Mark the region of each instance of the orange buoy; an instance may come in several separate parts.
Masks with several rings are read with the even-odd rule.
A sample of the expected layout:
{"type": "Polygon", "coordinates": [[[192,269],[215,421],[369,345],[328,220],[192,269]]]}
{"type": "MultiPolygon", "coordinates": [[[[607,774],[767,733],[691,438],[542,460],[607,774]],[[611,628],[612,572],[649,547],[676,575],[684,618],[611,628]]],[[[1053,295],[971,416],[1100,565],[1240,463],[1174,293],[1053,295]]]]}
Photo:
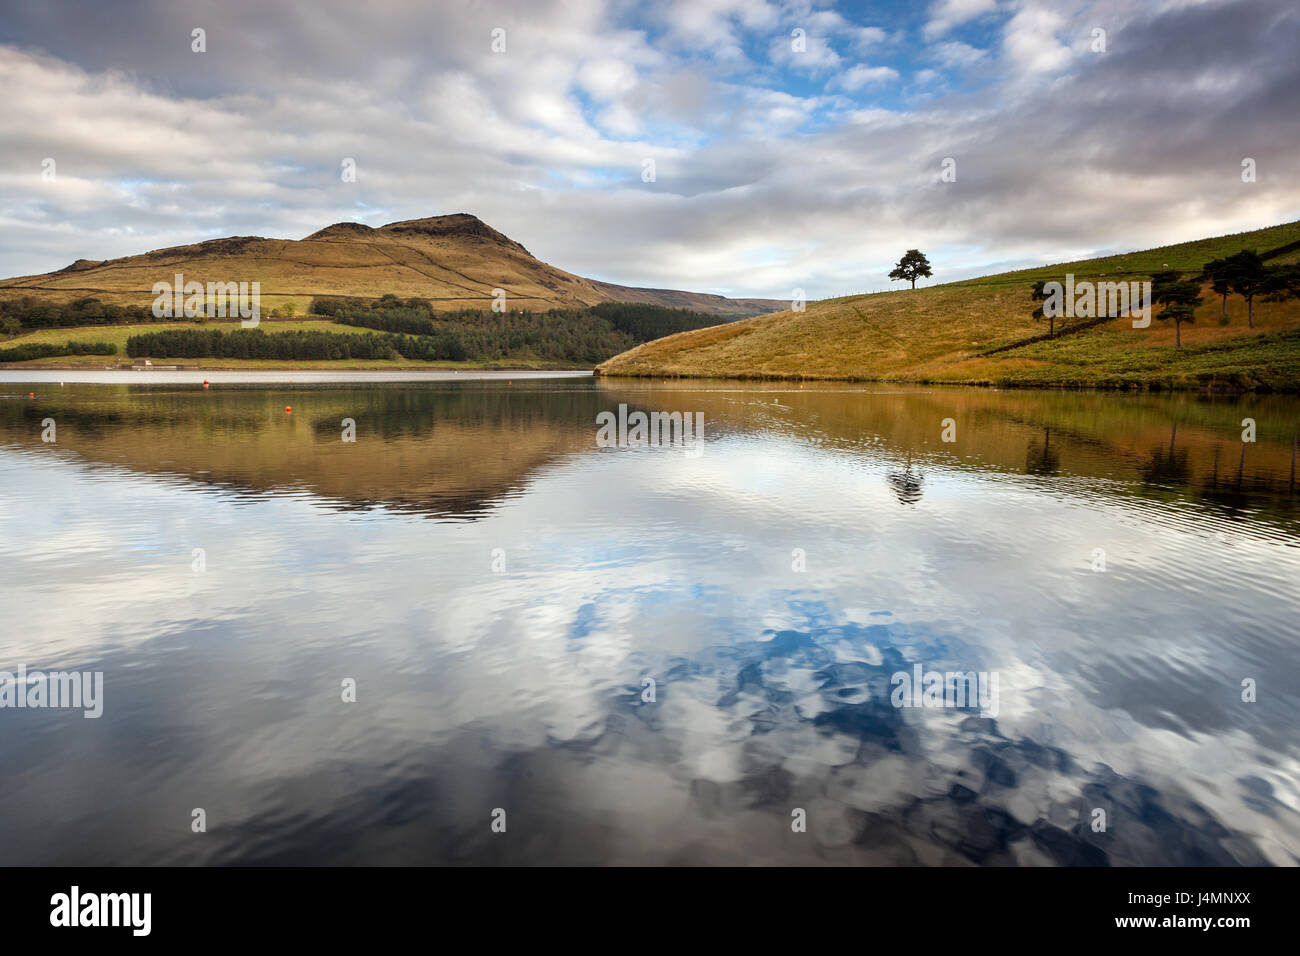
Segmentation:
{"type": "Polygon", "coordinates": [[[29,392],[29,398],[34,398],[34,392],[29,392]]]}
{"type": "Polygon", "coordinates": [[[285,406],[285,413],[291,413],[292,409],[291,410],[291,406],[285,406]]]}

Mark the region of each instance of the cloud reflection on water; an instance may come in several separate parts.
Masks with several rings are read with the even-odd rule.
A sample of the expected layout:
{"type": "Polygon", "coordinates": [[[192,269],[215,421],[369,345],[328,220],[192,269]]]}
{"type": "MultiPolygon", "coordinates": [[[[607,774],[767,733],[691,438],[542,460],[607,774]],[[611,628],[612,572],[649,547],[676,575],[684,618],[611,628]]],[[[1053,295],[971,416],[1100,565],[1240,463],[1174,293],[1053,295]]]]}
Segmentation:
{"type": "Polygon", "coordinates": [[[1235,411],[1146,401],[1139,417],[1117,397],[946,392],[784,395],[776,410],[736,392],[613,390],[587,384],[542,392],[419,396],[381,389],[299,394],[305,428],[288,431],[265,413],[279,398],[257,390],[222,399],[220,416],[189,416],[193,396],[73,393],[58,452],[23,440],[28,412],[0,414],[0,557],[6,567],[0,661],[106,671],[105,717],[76,723],[58,711],[8,711],[0,748],[0,842],[13,862],[454,862],[1295,863],[1300,843],[1295,622],[1300,555],[1279,483],[1279,449],[1265,445],[1237,512],[1199,505],[1194,484],[1235,411]],[[594,410],[631,396],[651,407],[708,407],[710,442],[702,459],[666,451],[594,449],[594,410]],[[998,671],[1001,712],[894,709],[888,677],[919,662],[936,669],[998,671]],[[457,454],[499,470],[466,512],[403,495],[409,454],[452,470],[457,454]],[[1161,414],[1187,417],[1188,486],[1154,483],[1141,473],[1140,435],[1161,414]],[[323,423],[349,406],[379,444],[362,449],[375,475],[345,467],[323,423]],[[942,448],[934,406],[964,400],[985,423],[967,448],[942,448]],[[511,814],[507,836],[490,834],[487,814],[500,805],[511,814]],[[1028,468],[1049,445],[1040,419],[1050,419],[1054,469],[1028,468]],[[1260,702],[1240,704],[1238,680],[1258,676],[1260,702]],[[210,833],[189,833],[191,807],[208,809],[210,833]],[[341,677],[358,679],[359,703],[339,704],[341,677]],[[809,833],[790,832],[791,808],[808,810],[809,833]],[[1104,543],[1109,570],[1092,573],[1088,555],[1104,543]],[[190,571],[192,546],[207,549],[208,571],[190,571]],[[1107,833],[1088,828],[1095,807],[1107,810],[1107,833]],[[494,547],[506,549],[506,573],[489,570],[494,547]],[[653,705],[640,700],[645,676],[658,684],[653,705]],[[791,570],[791,549],[805,549],[807,571],[791,570]]]}

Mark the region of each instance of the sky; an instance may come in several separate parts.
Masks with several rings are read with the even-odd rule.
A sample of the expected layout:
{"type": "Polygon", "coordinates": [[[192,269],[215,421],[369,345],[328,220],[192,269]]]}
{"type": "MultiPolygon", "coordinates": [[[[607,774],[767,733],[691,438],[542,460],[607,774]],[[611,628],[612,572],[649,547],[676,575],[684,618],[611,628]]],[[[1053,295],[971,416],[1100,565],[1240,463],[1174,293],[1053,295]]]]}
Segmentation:
{"type": "Polygon", "coordinates": [[[137,0],[23,3],[0,3],[0,275],[20,275],[229,235],[301,238],[335,221],[384,222],[470,212],[561,269],[609,282],[744,296],[821,298],[889,288],[888,272],[905,250],[920,247],[934,264],[934,282],[1247,230],[1300,218],[1300,5],[1292,0],[962,0],[835,4],[798,0],[520,0],[516,2],[373,0],[137,0]],[[1253,160],[1254,181],[1242,181],[1246,159],[1253,160]]]}

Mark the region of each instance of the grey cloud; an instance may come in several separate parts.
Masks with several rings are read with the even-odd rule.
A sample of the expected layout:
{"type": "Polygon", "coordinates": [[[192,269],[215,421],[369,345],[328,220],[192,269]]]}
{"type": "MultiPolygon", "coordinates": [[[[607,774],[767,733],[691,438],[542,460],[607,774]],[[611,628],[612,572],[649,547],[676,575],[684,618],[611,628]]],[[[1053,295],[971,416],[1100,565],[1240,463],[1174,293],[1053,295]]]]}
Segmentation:
{"type": "MultiPolygon", "coordinates": [[[[430,6],[406,3],[377,12],[353,3],[289,4],[123,3],[74,15],[60,2],[8,10],[0,21],[0,184],[0,249],[9,275],[59,268],[78,257],[103,258],[229,233],[298,237],[341,218],[379,222],[466,210],[475,213],[560,268],[613,281],[748,295],[785,296],[797,285],[815,298],[889,286],[884,274],[903,247],[934,248],[938,278],[963,278],[984,263],[1029,263],[1236,231],[1300,217],[1300,151],[1296,131],[1300,13],[1281,0],[1183,6],[1150,13],[1104,1],[1069,13],[1067,34],[1086,37],[1090,22],[1108,25],[1107,54],[1078,52],[1063,73],[1025,74],[1006,50],[993,50],[968,76],[975,84],[904,110],[845,110],[831,74],[820,96],[781,92],[769,67],[746,74],[733,60],[715,65],[697,49],[658,45],[595,0],[584,4],[430,6]],[[608,94],[636,126],[611,134],[577,96],[584,61],[627,63],[630,78],[608,94]],[[209,54],[189,53],[189,28],[209,21],[209,54]],[[487,53],[489,24],[507,28],[508,54],[487,53]],[[1238,176],[1244,155],[1258,160],[1260,181],[1247,187],[1238,176]],[[939,161],[949,155],[958,162],[958,183],[939,183],[939,161]],[[358,161],[358,183],[341,184],[337,171],[344,156],[358,161]],[[44,156],[58,159],[58,184],[38,178],[44,156]],[[640,182],[641,160],[656,158],[658,182],[640,182]]],[[[769,23],[759,8],[698,22],[722,35],[769,23]]]]}

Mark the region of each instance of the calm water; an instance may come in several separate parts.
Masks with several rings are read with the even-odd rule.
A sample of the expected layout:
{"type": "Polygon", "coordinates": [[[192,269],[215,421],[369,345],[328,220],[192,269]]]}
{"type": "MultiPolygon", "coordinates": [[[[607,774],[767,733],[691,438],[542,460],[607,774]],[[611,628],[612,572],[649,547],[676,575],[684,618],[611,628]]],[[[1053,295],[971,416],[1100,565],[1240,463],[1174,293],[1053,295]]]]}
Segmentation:
{"type": "Polygon", "coordinates": [[[36,385],[0,378],[0,669],[103,671],[104,716],[63,709],[0,709],[0,859],[9,864],[494,863],[1295,864],[1300,856],[1300,521],[1292,452],[1300,401],[877,387],[617,383],[525,376],[295,380],[225,375],[205,392],[186,376],[123,372],[92,385],[55,372],[36,385]],[[700,456],[670,448],[596,448],[596,414],[619,407],[704,413],[706,442],[700,456]],[[996,679],[996,706],[894,707],[894,675],[916,668],[996,679]],[[1241,442],[1244,417],[1256,420],[1257,442],[1241,442]],[[193,809],[206,811],[207,833],[191,832],[193,809]],[[356,421],[356,442],[342,441],[342,419],[356,421]],[[41,441],[44,420],[55,420],[57,441],[41,441]]]}

